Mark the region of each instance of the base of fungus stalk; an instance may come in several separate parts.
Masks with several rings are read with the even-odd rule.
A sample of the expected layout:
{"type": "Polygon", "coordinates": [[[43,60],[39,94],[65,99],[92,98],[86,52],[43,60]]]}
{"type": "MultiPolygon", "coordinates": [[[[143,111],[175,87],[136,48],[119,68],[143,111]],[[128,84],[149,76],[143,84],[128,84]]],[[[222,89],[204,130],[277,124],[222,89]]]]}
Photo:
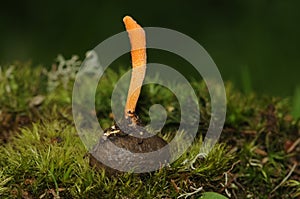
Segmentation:
{"type": "Polygon", "coordinates": [[[99,140],[90,153],[89,158],[89,162],[91,167],[95,167],[97,169],[104,169],[107,174],[112,175],[123,173],[119,170],[128,171],[129,165],[133,164],[137,168],[133,168],[128,172],[134,172],[137,170],[152,171],[152,168],[159,168],[168,162],[170,154],[160,153],[156,154],[156,156],[152,160],[148,158],[136,158],[135,154],[142,153],[146,153],[153,152],[157,151],[167,145],[168,143],[160,137],[156,135],[151,134],[141,127],[139,122],[135,123],[131,123],[134,121],[138,121],[137,117],[134,118],[127,119],[120,123],[121,128],[115,124],[111,127],[105,130],[103,136],[99,140]],[[108,140],[117,147],[110,147],[108,140]],[[104,164],[108,162],[112,166],[108,166],[104,164]],[[127,151],[119,150],[121,148],[127,151]],[[98,160],[104,160],[104,163],[103,162],[98,160]],[[157,160],[163,160],[159,162],[157,160]]]}

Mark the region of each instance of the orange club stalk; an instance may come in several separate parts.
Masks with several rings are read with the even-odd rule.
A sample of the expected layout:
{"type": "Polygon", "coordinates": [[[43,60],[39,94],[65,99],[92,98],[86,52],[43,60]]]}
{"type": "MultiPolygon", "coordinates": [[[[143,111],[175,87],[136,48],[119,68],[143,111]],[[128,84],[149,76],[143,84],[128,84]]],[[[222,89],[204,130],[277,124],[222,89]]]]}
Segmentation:
{"type": "Polygon", "coordinates": [[[125,16],[123,19],[124,24],[129,36],[131,47],[132,70],[132,74],[129,87],[127,99],[125,107],[125,118],[131,118],[133,123],[136,123],[134,119],[135,115],[135,111],[138,99],[140,94],[143,81],[145,76],[146,70],[146,39],[145,32],[141,26],[133,19],[129,16],[125,16]]]}

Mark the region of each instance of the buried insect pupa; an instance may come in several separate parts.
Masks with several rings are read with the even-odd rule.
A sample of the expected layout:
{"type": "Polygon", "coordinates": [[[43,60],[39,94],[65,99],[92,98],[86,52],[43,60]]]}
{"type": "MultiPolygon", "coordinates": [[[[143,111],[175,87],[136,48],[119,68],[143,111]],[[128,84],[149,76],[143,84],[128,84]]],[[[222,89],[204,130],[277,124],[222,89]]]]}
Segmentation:
{"type": "Polygon", "coordinates": [[[139,173],[156,170],[152,168],[159,168],[169,160],[169,153],[164,150],[159,150],[168,145],[166,141],[156,135],[152,135],[143,128],[139,119],[135,112],[137,103],[146,71],[146,39],[145,32],[141,26],[129,16],[125,16],[123,20],[128,34],[131,46],[132,72],[125,108],[123,120],[112,126],[104,131],[104,135],[99,140],[90,153],[90,165],[99,169],[103,169],[110,174],[116,174],[129,171],[139,173]],[[139,154],[145,154],[146,153],[153,154],[153,156],[144,156],[139,154]]]}

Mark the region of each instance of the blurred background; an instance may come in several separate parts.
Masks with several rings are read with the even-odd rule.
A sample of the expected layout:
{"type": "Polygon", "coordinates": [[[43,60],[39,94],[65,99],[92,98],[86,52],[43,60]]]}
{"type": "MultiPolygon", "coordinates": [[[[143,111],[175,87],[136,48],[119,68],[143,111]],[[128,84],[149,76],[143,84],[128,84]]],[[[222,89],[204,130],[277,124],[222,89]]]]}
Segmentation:
{"type": "MultiPolygon", "coordinates": [[[[200,43],[211,56],[219,68],[223,79],[233,81],[236,86],[245,92],[255,91],[264,94],[271,94],[281,96],[292,96],[300,87],[300,61],[299,57],[300,31],[300,0],[233,0],[229,1],[219,0],[180,1],[176,0],[170,1],[99,1],[94,0],[84,1],[77,0],[53,1],[23,0],[21,1],[6,1],[1,3],[0,10],[0,65],[9,64],[16,60],[23,61],[32,61],[34,65],[41,64],[50,68],[57,55],[61,54],[67,58],[74,54],[78,55],[83,59],[86,51],[92,49],[102,41],[111,36],[125,30],[121,19],[127,14],[132,15],[142,26],[153,26],[173,29],[188,35],[200,43]]],[[[149,57],[150,61],[168,64],[183,70],[183,61],[167,53],[155,53],[149,57]]],[[[125,59],[120,59],[118,65],[130,66],[128,55],[125,59]]]]}

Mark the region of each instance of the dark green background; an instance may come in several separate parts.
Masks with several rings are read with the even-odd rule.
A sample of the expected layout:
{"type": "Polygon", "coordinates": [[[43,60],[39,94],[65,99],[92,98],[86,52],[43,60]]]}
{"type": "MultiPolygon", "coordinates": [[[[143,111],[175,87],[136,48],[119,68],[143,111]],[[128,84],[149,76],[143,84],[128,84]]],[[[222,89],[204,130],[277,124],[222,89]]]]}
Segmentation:
{"type": "MultiPolygon", "coordinates": [[[[300,73],[299,48],[300,40],[300,0],[242,0],[168,1],[83,1],[76,0],[68,1],[51,0],[53,1],[23,0],[21,1],[2,1],[0,8],[0,63],[5,64],[17,59],[23,61],[32,60],[34,64],[42,64],[49,67],[58,53],[60,53],[69,58],[72,54],[77,54],[83,57],[86,51],[93,48],[108,37],[124,30],[122,19],[126,14],[130,14],[144,26],[152,26],[170,28],[186,34],[198,41],[210,54],[219,68],[224,79],[233,81],[242,89],[248,91],[252,89],[261,93],[280,95],[292,95],[297,85],[300,85],[300,81],[298,77],[300,73]]],[[[172,56],[160,56],[161,62],[181,66],[172,56]]],[[[129,66],[128,60],[126,57],[124,65],[129,66]]],[[[153,61],[160,61],[152,56],[153,61]]]]}

